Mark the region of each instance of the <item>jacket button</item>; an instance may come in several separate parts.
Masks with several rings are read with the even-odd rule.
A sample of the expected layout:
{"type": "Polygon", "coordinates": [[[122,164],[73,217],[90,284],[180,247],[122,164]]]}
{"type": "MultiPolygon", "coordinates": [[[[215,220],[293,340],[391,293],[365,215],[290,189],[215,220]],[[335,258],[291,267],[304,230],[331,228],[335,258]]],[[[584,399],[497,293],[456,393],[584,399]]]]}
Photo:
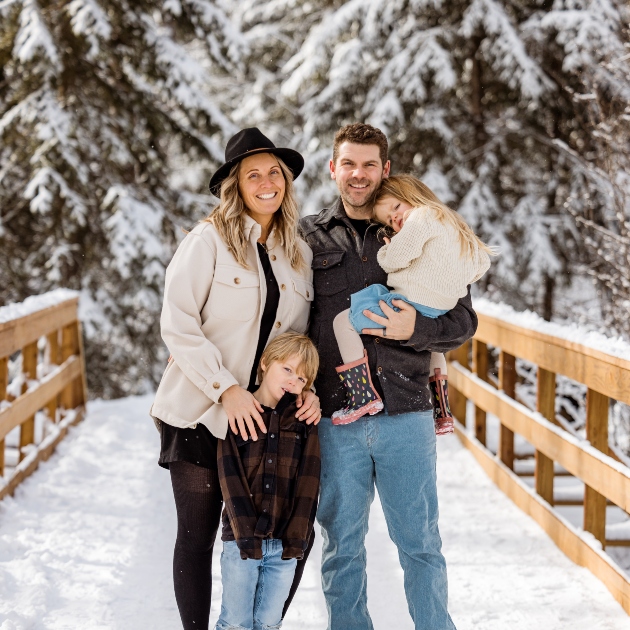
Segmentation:
{"type": "Polygon", "coordinates": [[[369,285],[369,283],[367,282],[365,282],[364,286],[366,289],[369,285]]]}
{"type": "Polygon", "coordinates": [[[323,261],[322,262],[322,266],[325,266],[329,263],[327,262],[329,261],[325,260],[323,261]]]}
{"type": "Polygon", "coordinates": [[[377,344],[381,342],[380,341],[379,338],[374,338],[376,339],[374,340],[376,344],[377,342],[377,344]]]}
{"type": "Polygon", "coordinates": [[[213,388],[215,389],[219,389],[220,387],[220,383],[218,382],[214,382],[213,384],[213,388]]]}
{"type": "Polygon", "coordinates": [[[282,284],[280,288],[282,289],[280,290],[286,290],[286,285],[284,284],[282,284]]]}
{"type": "Polygon", "coordinates": [[[308,290],[306,293],[306,297],[308,298],[310,297],[310,293],[308,290]]]}
{"type": "Polygon", "coordinates": [[[363,262],[367,262],[368,258],[365,256],[363,256],[362,259],[363,262]]]}
{"type": "Polygon", "coordinates": [[[235,284],[240,284],[241,280],[241,279],[237,277],[233,279],[235,284]]]}
{"type": "Polygon", "coordinates": [[[281,326],[281,322],[276,322],[275,326],[276,328],[280,328],[281,326]]]}
{"type": "Polygon", "coordinates": [[[383,370],[381,366],[378,366],[377,369],[377,374],[381,374],[383,370]]]}
{"type": "Polygon", "coordinates": [[[271,260],[274,261],[276,260],[276,255],[272,254],[270,257],[271,260]]]}

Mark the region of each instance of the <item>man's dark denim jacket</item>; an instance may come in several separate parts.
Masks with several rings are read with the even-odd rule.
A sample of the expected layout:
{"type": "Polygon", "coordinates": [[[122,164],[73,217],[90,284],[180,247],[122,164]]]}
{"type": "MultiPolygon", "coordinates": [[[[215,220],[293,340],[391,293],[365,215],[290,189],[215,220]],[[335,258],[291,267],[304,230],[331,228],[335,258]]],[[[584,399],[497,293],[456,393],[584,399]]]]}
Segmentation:
{"type": "MultiPolygon", "coordinates": [[[[387,275],[377,262],[377,251],[383,244],[382,238],[376,234],[381,226],[375,224],[369,225],[363,241],[347,217],[340,197],[334,205],[318,214],[305,217],[300,221],[300,232],[313,251],[313,264],[315,295],[311,311],[309,333],[320,353],[320,368],[315,384],[324,416],[328,417],[345,404],[345,392],[334,369],[343,363],[334,335],[332,323],[336,315],[350,307],[350,295],[374,283],[387,285],[387,275]]],[[[392,414],[430,410],[432,406],[428,389],[430,351],[444,352],[457,348],[476,333],[477,318],[474,312],[469,291],[451,311],[435,319],[427,318],[417,313],[414,333],[408,341],[399,341],[362,334],[375,387],[383,398],[387,413],[392,414]]]]}

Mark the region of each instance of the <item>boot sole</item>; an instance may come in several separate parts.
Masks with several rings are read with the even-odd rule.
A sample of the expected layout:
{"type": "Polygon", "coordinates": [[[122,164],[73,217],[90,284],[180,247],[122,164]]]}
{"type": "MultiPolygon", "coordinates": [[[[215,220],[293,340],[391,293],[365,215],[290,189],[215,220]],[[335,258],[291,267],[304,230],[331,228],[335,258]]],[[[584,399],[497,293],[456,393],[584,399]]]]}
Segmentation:
{"type": "Polygon", "coordinates": [[[342,425],[351,423],[367,414],[374,415],[383,409],[383,405],[382,401],[374,401],[367,404],[351,413],[341,417],[332,415],[332,425],[342,425]]]}

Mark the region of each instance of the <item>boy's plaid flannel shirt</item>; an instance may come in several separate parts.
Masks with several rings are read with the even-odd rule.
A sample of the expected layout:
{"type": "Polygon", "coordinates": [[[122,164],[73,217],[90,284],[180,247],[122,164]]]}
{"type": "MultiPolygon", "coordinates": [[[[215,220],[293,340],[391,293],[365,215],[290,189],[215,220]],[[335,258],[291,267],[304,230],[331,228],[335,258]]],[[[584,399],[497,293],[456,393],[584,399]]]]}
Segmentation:
{"type": "Polygon", "coordinates": [[[262,540],[266,538],[282,539],[283,545],[282,559],[302,558],[312,531],[317,505],[321,462],[317,427],[295,419],[296,408],[294,395],[285,394],[274,410],[265,407],[262,416],[268,431],[267,435],[259,433],[258,441],[244,440],[229,430],[225,440],[219,440],[218,455],[218,473],[224,501],[222,541],[236,540],[243,559],[262,559],[262,540]]]}

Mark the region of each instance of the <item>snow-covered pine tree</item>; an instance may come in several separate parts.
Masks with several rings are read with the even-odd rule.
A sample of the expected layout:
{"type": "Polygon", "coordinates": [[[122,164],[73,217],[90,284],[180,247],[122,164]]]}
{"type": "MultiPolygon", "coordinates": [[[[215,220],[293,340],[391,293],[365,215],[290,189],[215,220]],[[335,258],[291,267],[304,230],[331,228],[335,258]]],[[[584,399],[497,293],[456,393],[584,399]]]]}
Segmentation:
{"type": "MultiPolygon", "coordinates": [[[[595,133],[586,118],[584,102],[573,95],[582,92],[583,69],[597,75],[607,51],[618,49],[628,39],[623,28],[625,5],[619,0],[526,0],[515,4],[493,0],[349,0],[343,3],[312,0],[308,5],[322,17],[310,29],[297,53],[282,68],[283,83],[268,81],[265,88],[275,99],[280,92],[288,102],[281,103],[287,128],[301,128],[300,148],[305,152],[310,169],[303,180],[310,183],[305,206],[314,212],[331,190],[326,168],[335,129],[348,122],[364,120],[380,126],[390,137],[394,170],[415,172],[463,214],[487,242],[500,246],[502,254],[483,284],[486,292],[519,308],[530,307],[549,319],[554,311],[554,293],[588,260],[582,237],[565,205],[565,190],[579,190],[575,156],[588,163],[595,133]],[[288,114],[292,106],[298,114],[288,114]]],[[[254,27],[259,30],[283,23],[282,10],[254,27]]],[[[257,56],[257,42],[251,39],[251,55],[257,56]]]]}
{"type": "Polygon", "coordinates": [[[81,290],[81,316],[85,324],[90,389],[97,396],[116,396],[137,392],[160,377],[165,357],[158,330],[164,265],[169,261],[181,226],[189,227],[207,211],[193,184],[173,175],[173,157],[208,168],[222,160],[225,139],[235,128],[210,94],[220,75],[230,73],[239,65],[244,41],[214,0],[129,1],[125,0],[0,0],[0,305],[60,286],[81,290]]]}
{"type": "MultiPolygon", "coordinates": [[[[280,87],[283,79],[282,68],[301,48],[310,31],[322,21],[330,8],[342,4],[339,0],[316,0],[312,2],[289,0],[240,0],[226,4],[226,10],[247,42],[248,53],[245,58],[245,76],[235,81],[231,87],[230,98],[232,119],[240,126],[258,126],[275,141],[304,151],[304,122],[300,108],[282,93],[280,87]],[[246,86],[244,90],[242,79],[246,86]]],[[[307,214],[320,209],[334,194],[334,186],[326,188],[317,185],[321,177],[321,165],[329,159],[330,148],[323,145],[323,149],[310,151],[302,174],[296,182],[296,188],[300,197],[304,201],[303,210],[307,214]]]]}

